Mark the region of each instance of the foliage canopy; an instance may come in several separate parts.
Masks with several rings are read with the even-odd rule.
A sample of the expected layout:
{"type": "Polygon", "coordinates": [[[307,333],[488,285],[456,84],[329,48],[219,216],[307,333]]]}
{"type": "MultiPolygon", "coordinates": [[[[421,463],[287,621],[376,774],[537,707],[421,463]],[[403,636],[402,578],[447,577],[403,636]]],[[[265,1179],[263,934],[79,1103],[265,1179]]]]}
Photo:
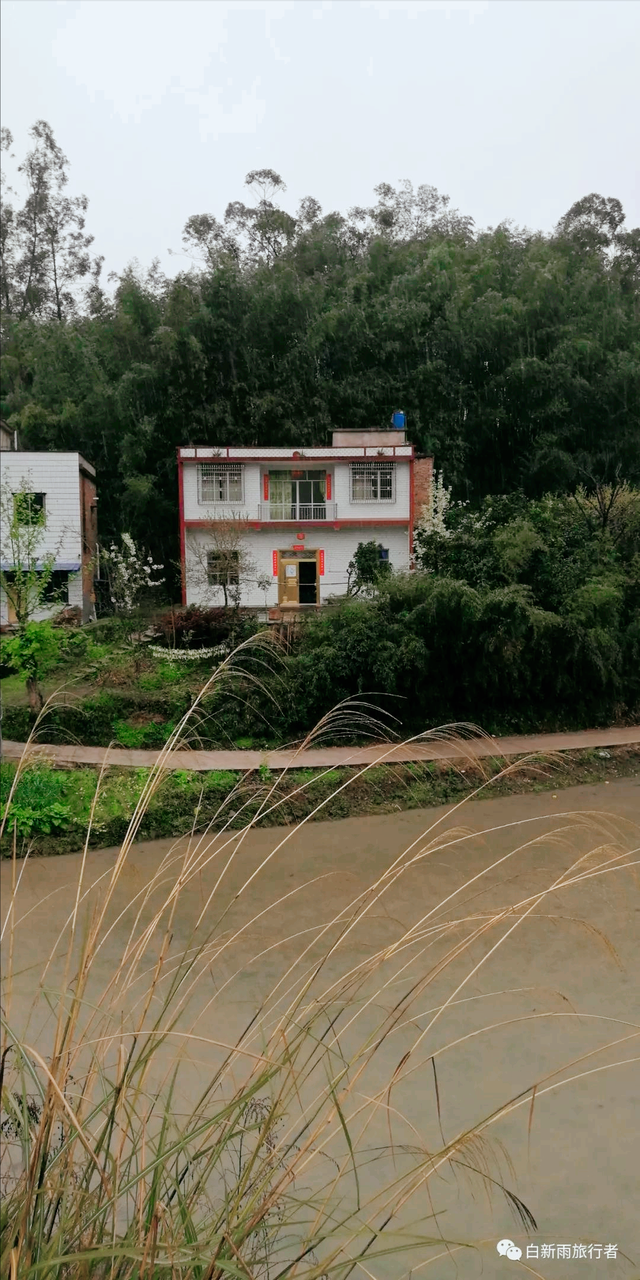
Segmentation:
{"type": "MultiPolygon", "coordinates": [[[[222,223],[206,212],[189,217],[182,237],[190,264],[173,279],[134,263],[117,279],[112,298],[101,288],[86,245],[76,253],[75,296],[28,308],[19,301],[23,270],[13,250],[5,252],[2,412],[30,448],[79,449],[96,466],[100,485],[102,537],[112,537],[124,529],[149,546],[155,560],[168,565],[178,560],[175,448],[185,443],[263,445],[325,443],[333,427],[370,427],[385,423],[397,403],[406,407],[411,439],[419,450],[434,455],[456,498],[478,503],[488,494],[524,490],[530,498],[616,479],[640,480],[640,312],[638,306],[640,230],[626,231],[620,202],[593,194],[575,203],[550,236],[505,224],[479,232],[432,187],[379,184],[373,206],[325,214],[315,198],[306,197],[294,217],[279,206],[286,185],[278,174],[266,168],[247,175],[250,204],[232,200],[222,223]],[[88,282],[82,307],[76,291],[88,282]]],[[[49,199],[60,200],[66,161],[41,121],[35,149],[49,159],[49,199]]],[[[8,248],[19,216],[9,210],[8,248]]],[[[85,211],[75,204],[67,210],[71,222],[85,211]]]]}

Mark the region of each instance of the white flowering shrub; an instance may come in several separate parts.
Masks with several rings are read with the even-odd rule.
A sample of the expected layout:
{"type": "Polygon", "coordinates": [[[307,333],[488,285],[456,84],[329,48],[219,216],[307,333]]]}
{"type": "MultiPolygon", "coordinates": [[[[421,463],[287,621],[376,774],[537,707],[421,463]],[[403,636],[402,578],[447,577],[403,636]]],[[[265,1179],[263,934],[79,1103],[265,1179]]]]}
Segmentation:
{"type": "Polygon", "coordinates": [[[427,540],[430,536],[435,534],[445,538],[450,535],[445,521],[446,514],[451,505],[451,489],[445,485],[442,471],[434,473],[428,500],[422,507],[414,527],[414,563],[420,564],[427,540]]]}
{"type": "Polygon", "coordinates": [[[153,558],[137,548],[131,534],[125,533],[121,535],[121,546],[112,543],[108,548],[101,549],[101,558],[109,583],[110,599],[117,613],[127,615],[132,613],[147,590],[161,585],[165,579],[153,576],[165,566],[153,562],[153,558]]]}
{"type": "Polygon", "coordinates": [[[425,535],[434,532],[444,536],[449,536],[445,520],[446,513],[451,503],[451,489],[445,486],[443,472],[435,472],[432,482],[427,503],[423,505],[418,521],[418,527],[425,535]]]}
{"type": "Polygon", "coordinates": [[[224,658],[230,651],[229,646],[221,644],[210,648],[196,649],[170,649],[155,645],[149,645],[147,651],[152,653],[154,657],[171,662],[176,661],[198,661],[215,657],[224,658]]]}

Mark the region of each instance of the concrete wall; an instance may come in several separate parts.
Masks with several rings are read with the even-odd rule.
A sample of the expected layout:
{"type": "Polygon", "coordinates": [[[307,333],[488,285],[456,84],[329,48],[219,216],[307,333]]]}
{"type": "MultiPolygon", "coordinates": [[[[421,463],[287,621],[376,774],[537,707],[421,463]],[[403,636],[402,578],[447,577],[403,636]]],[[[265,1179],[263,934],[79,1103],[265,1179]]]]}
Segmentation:
{"type": "MultiPolygon", "coordinates": [[[[26,452],[3,452],[0,456],[0,469],[3,485],[15,491],[20,489],[23,480],[30,491],[45,493],[46,522],[41,546],[43,555],[54,554],[59,562],[80,562],[82,549],[79,474],[79,455],[75,453],[26,452]]],[[[3,548],[7,547],[6,534],[3,528],[3,548]]]]}
{"type": "MultiPolygon", "coordinates": [[[[375,520],[383,518],[408,520],[410,515],[410,459],[396,460],[396,490],[394,502],[350,503],[350,467],[348,461],[335,460],[315,463],[317,468],[332,473],[332,491],[331,502],[337,504],[337,519],[375,520]]],[[[187,522],[226,518],[236,515],[244,519],[257,520],[262,497],[262,472],[278,469],[278,461],[260,463],[247,461],[244,465],[244,502],[231,504],[199,504],[198,499],[197,466],[187,461],[183,467],[184,518],[187,522]]],[[[297,467],[314,470],[313,459],[306,458],[297,464],[290,460],[282,469],[297,467]]],[[[366,460],[374,462],[379,460],[372,458],[366,460]]]]}
{"type": "MultiPolygon", "coordinates": [[[[334,465],[334,482],[333,499],[337,505],[337,518],[362,520],[397,519],[410,520],[410,462],[398,461],[396,467],[395,502],[389,502],[352,503],[350,491],[350,466],[346,464],[334,465]]],[[[376,461],[374,458],[366,461],[376,461]]]]}
{"type": "MultiPolygon", "coordinates": [[[[375,541],[388,549],[390,562],[395,570],[403,571],[409,568],[409,541],[408,526],[374,526],[338,530],[314,526],[305,528],[304,548],[311,552],[324,551],[325,574],[319,578],[321,603],[331,596],[345,594],[347,584],[347,567],[359,542],[375,541]]],[[[273,575],[273,550],[284,554],[293,547],[294,539],[291,530],[274,529],[248,530],[243,541],[247,560],[252,561],[252,568],[241,585],[241,604],[248,607],[265,608],[265,593],[258,589],[256,579],[263,575],[269,577],[271,583],[266,598],[266,607],[275,607],[278,602],[278,580],[273,575]]],[[[185,541],[186,557],[187,603],[206,605],[223,604],[222,588],[208,588],[203,581],[202,563],[206,560],[206,549],[212,545],[206,530],[187,529],[185,541]]]]}
{"type": "MultiPolygon", "coordinates": [[[[217,503],[200,504],[198,500],[198,466],[188,462],[183,468],[184,520],[207,520],[229,518],[235,515],[244,518],[258,519],[260,500],[260,463],[243,463],[244,503],[234,503],[228,506],[217,503]]],[[[206,466],[216,462],[216,458],[206,459],[206,466]]]]}
{"type": "Polygon", "coordinates": [[[379,446],[397,446],[406,444],[406,431],[394,429],[375,431],[364,429],[340,429],[332,431],[332,445],[337,447],[352,446],[362,446],[366,447],[379,446]]]}

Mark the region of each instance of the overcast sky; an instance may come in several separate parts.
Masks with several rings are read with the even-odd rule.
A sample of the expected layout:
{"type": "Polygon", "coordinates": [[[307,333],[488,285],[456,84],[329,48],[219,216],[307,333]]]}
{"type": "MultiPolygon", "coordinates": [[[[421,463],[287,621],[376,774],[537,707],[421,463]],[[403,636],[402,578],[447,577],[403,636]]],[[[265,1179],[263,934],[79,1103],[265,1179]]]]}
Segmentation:
{"type": "Polygon", "coordinates": [[[181,231],[188,215],[207,211],[221,217],[229,200],[252,198],[242,187],[248,170],[271,166],[289,186],[282,203],[293,212],[302,195],[315,195],[325,212],[371,202],[375,183],[405,179],[434,185],[482,228],[509,218],[519,225],[549,230],[575,200],[592,191],[622,199],[629,227],[640,223],[640,4],[633,0],[336,0],[7,0],[2,6],[2,120],[14,135],[16,164],[28,146],[27,130],[37,118],[47,119],[71,163],[69,193],[89,196],[88,226],[108,270],[120,270],[134,257],[147,266],[156,255],[170,273],[186,262],[168,257],[167,248],[181,249],[181,231]]]}

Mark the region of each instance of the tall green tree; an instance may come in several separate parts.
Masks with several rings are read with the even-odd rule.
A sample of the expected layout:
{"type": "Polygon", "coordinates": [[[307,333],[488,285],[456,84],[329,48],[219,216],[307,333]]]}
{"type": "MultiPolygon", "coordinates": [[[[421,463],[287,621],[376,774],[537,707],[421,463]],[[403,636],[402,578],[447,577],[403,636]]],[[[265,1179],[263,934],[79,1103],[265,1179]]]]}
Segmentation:
{"type": "MultiPolygon", "coordinates": [[[[5,183],[0,241],[2,254],[0,287],[3,308],[6,313],[20,317],[54,318],[59,322],[76,313],[78,306],[78,286],[81,281],[87,284],[98,280],[103,258],[92,258],[89,251],[94,239],[85,232],[85,217],[88,205],[87,196],[70,197],[66,193],[69,162],[56,141],[50,124],[40,119],[28,132],[34,144],[18,167],[26,192],[25,204],[15,209],[6,196],[16,193],[5,183]]],[[[2,150],[8,153],[13,141],[10,131],[5,128],[2,133],[2,150]]]]}

